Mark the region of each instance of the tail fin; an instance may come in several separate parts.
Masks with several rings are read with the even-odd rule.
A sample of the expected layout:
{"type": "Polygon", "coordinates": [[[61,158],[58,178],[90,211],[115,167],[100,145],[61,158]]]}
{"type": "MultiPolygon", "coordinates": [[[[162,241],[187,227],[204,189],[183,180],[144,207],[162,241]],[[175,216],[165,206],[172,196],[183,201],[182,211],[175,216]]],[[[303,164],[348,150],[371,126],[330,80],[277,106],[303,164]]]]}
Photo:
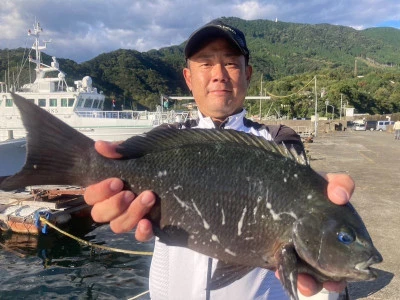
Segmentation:
{"type": "Polygon", "coordinates": [[[9,177],[11,176],[0,176],[0,185],[1,187],[1,183],[9,177]]]}
{"type": "Polygon", "coordinates": [[[31,185],[83,185],[85,170],[83,169],[88,160],[90,152],[94,150],[94,141],[74,129],[35,104],[16,94],[12,93],[13,100],[20,112],[23,123],[27,131],[27,152],[26,161],[21,171],[0,181],[0,189],[5,190],[12,190],[31,185]]]}

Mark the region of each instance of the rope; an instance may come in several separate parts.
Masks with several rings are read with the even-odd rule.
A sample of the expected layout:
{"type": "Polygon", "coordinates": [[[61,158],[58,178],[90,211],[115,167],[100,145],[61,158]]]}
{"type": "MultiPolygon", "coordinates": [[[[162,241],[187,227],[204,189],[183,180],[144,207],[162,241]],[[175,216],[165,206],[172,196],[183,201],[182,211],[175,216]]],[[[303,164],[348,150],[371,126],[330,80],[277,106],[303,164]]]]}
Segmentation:
{"type": "MultiPolygon", "coordinates": [[[[139,255],[149,256],[153,255],[153,252],[134,251],[115,248],[99,245],[95,244],[79,238],[59,228],[55,225],[48,221],[48,220],[41,216],[40,221],[46,224],[57,231],[77,241],[82,244],[95,248],[99,248],[100,249],[105,250],[122,253],[126,254],[139,255]]],[[[149,289],[148,291],[143,292],[127,300],[132,300],[137,299],[140,297],[149,293],[149,289]]]]}
{"type": "Polygon", "coordinates": [[[129,300],[134,300],[139,298],[140,297],[145,295],[149,293],[149,289],[148,291],[143,292],[133,297],[128,299],[129,300]]]}
{"type": "Polygon", "coordinates": [[[95,248],[121,253],[135,255],[140,255],[149,256],[153,255],[153,252],[136,251],[128,250],[121,249],[104,246],[96,244],[93,243],[79,238],[65,231],[64,231],[41,216],[40,221],[46,224],[57,231],[77,241],[82,244],[95,248]]]}
{"type": "Polygon", "coordinates": [[[299,93],[307,87],[310,83],[314,81],[314,78],[312,79],[303,87],[296,92],[289,95],[283,96],[274,95],[268,92],[266,92],[268,95],[274,98],[286,98],[290,97],[299,93]]]}

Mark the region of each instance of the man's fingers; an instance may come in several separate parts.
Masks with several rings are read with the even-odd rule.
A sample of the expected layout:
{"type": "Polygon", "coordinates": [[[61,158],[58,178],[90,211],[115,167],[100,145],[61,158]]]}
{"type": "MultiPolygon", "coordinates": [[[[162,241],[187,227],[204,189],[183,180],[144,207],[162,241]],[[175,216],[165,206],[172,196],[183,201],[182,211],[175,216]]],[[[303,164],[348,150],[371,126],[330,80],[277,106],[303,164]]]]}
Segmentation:
{"type": "Polygon", "coordinates": [[[98,153],[106,157],[116,159],[116,158],[120,158],[123,156],[116,151],[117,146],[122,142],[112,142],[100,141],[96,141],[95,144],[95,148],[98,153]]]}
{"type": "MultiPolygon", "coordinates": [[[[155,195],[149,191],[145,191],[138,196],[134,201],[130,203],[129,207],[110,222],[110,226],[113,232],[118,233],[127,232],[133,229],[143,218],[151,209],[155,202],[155,195]]],[[[143,228],[140,230],[149,230],[142,224],[143,228]]],[[[139,233],[139,237],[144,238],[140,235],[139,233]]]]}
{"type": "MultiPolygon", "coordinates": [[[[345,288],[347,283],[344,281],[339,282],[335,282],[329,281],[322,284],[316,281],[311,275],[300,273],[298,276],[297,287],[300,293],[305,296],[308,297],[312,296],[320,292],[324,287],[327,291],[341,293],[345,288]]],[[[277,270],[274,275],[279,279],[279,273],[277,270]]]]}
{"type": "Polygon", "coordinates": [[[318,283],[313,277],[307,274],[299,274],[298,277],[297,287],[301,294],[308,297],[312,296],[319,292],[322,288],[322,284],[318,283]]]}
{"type": "Polygon", "coordinates": [[[340,205],[345,204],[349,201],[353,193],[355,188],[355,184],[353,180],[349,175],[345,174],[341,174],[327,173],[325,176],[328,181],[328,188],[327,190],[329,199],[336,204],[340,205]]]}
{"type": "Polygon", "coordinates": [[[123,191],[107,199],[97,203],[93,207],[91,212],[92,218],[93,216],[94,221],[102,223],[109,222],[117,218],[127,210],[132,202],[135,198],[135,195],[130,191],[123,191]]]}
{"type": "Polygon", "coordinates": [[[146,219],[141,219],[143,220],[140,220],[137,226],[135,234],[135,237],[138,241],[143,242],[149,241],[154,235],[151,222],[150,221],[146,219]]]}
{"type": "MultiPolygon", "coordinates": [[[[318,293],[322,288],[322,284],[318,283],[311,275],[300,273],[299,275],[298,273],[297,284],[297,288],[300,293],[305,296],[308,297],[312,296],[318,293]]],[[[278,270],[275,272],[275,276],[280,280],[279,272],[278,270]]]]}
{"type": "Polygon", "coordinates": [[[104,200],[109,198],[119,192],[122,191],[124,184],[121,179],[115,178],[108,178],[96,184],[91,185],[87,187],[84,194],[84,198],[87,204],[93,205],[104,200]]]}

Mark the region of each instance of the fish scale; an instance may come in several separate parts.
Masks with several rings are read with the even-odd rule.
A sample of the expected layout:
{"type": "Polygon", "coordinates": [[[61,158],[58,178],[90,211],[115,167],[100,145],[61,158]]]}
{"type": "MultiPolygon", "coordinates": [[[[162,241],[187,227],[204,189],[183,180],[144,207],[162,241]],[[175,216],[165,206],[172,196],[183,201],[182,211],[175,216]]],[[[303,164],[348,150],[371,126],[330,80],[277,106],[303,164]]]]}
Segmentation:
{"type": "Polygon", "coordinates": [[[122,155],[121,159],[113,160],[101,156],[94,150],[94,141],[73,129],[34,104],[13,93],[13,98],[20,111],[24,125],[27,130],[27,160],[21,171],[12,176],[0,179],[0,189],[11,190],[30,185],[65,184],[86,186],[110,177],[120,177],[125,183],[125,188],[137,193],[147,190],[153,190],[157,197],[156,203],[146,217],[152,222],[154,231],[163,243],[188,248],[219,260],[208,289],[219,289],[239,279],[256,267],[279,270],[281,282],[292,299],[297,299],[297,276],[298,272],[311,274],[319,281],[349,281],[372,280],[377,275],[369,266],[382,261],[381,255],[374,246],[362,220],[351,204],[336,206],[327,197],[327,182],[306,164],[304,158],[283,147],[259,137],[231,130],[203,129],[156,129],[144,135],[133,137],[122,143],[116,150],[122,155]]]}

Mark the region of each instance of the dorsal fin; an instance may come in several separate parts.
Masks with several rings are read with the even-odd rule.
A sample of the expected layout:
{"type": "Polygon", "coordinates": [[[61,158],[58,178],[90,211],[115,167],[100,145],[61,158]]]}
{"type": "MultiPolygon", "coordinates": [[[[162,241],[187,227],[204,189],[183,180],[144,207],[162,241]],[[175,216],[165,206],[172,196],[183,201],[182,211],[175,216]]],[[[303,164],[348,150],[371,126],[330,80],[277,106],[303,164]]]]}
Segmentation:
{"type": "Polygon", "coordinates": [[[285,145],[279,145],[272,141],[267,141],[265,138],[230,129],[186,129],[165,128],[153,130],[145,134],[136,136],[129,139],[124,142],[118,147],[117,151],[123,155],[124,159],[137,158],[150,153],[180,147],[185,147],[197,144],[213,144],[217,143],[224,144],[228,144],[245,145],[261,149],[288,157],[302,164],[306,164],[305,158],[295,152],[295,150],[288,149],[285,145]]]}

